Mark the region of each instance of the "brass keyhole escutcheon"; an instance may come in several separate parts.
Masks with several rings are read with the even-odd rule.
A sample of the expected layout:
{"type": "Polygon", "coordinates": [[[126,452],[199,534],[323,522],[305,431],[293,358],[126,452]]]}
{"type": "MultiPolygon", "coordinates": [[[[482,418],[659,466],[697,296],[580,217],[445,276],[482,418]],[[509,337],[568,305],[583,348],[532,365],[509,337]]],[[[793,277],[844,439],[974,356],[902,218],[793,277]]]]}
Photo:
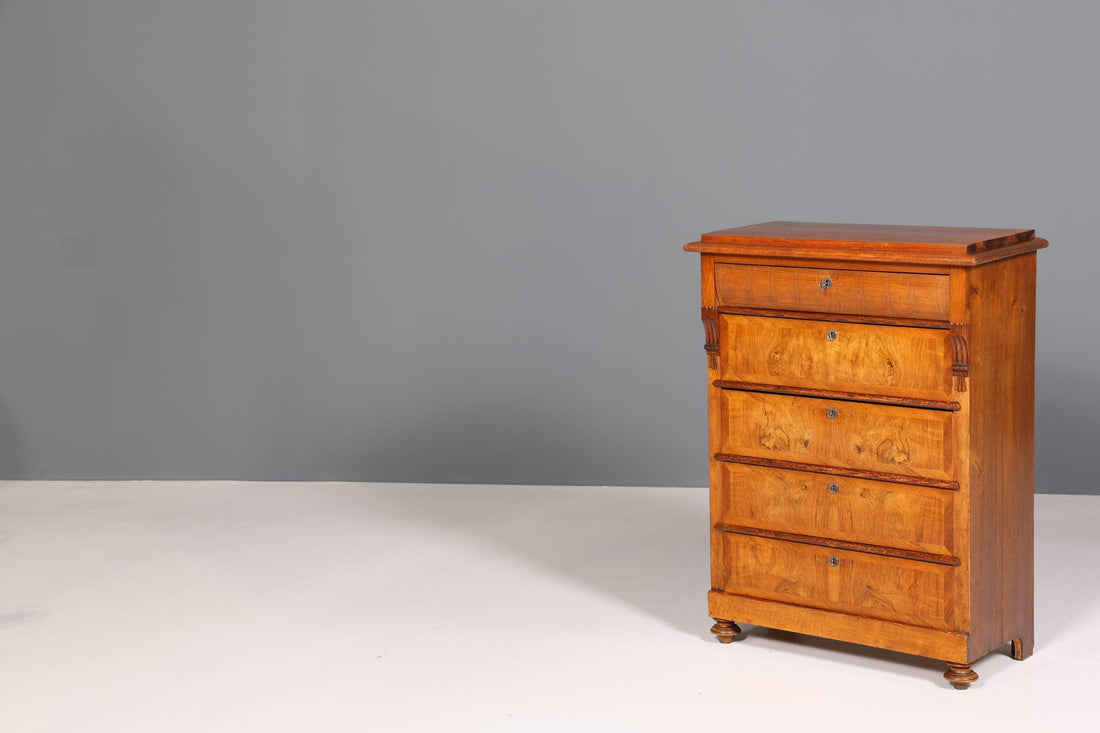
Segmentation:
{"type": "Polygon", "coordinates": [[[831,329],[826,332],[826,337],[828,341],[834,341],[838,339],[838,334],[836,330],[831,329]]]}
{"type": "Polygon", "coordinates": [[[838,483],[833,482],[828,484],[828,489],[829,493],[833,494],[837,494],[839,492],[840,488],[838,483]]]}
{"type": "Polygon", "coordinates": [[[831,407],[826,410],[826,414],[829,419],[834,419],[838,417],[838,409],[831,407]]]}
{"type": "Polygon", "coordinates": [[[830,556],[828,560],[829,567],[837,567],[840,563],[838,556],[830,556]]]}

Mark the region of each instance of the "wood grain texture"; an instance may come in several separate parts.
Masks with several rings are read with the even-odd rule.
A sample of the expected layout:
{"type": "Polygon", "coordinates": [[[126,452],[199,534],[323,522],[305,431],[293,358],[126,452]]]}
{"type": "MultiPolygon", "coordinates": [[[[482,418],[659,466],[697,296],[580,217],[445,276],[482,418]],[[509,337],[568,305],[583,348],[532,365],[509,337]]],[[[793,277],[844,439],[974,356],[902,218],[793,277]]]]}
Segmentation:
{"type": "Polygon", "coordinates": [[[943,480],[951,480],[953,440],[951,412],[763,393],[723,390],[721,395],[722,425],[727,427],[719,452],[723,453],[830,466],[847,467],[943,480]]]}
{"type": "Polygon", "coordinates": [[[784,257],[790,259],[824,259],[849,262],[893,262],[911,265],[974,265],[1027,253],[1047,246],[1047,241],[1034,237],[1034,230],[957,227],[933,227],[796,222],[767,222],[748,226],[711,232],[684,246],[685,251],[729,255],[784,257]]]}
{"type": "Polygon", "coordinates": [[[950,367],[951,335],[945,330],[896,327],[863,324],[731,315],[721,315],[719,319],[720,341],[723,345],[720,371],[723,380],[798,387],[813,390],[846,391],[865,394],[947,401],[952,394],[952,372],[950,367]]]}
{"type": "Polygon", "coordinates": [[[719,315],[715,306],[703,306],[701,310],[701,318],[704,326],[705,336],[705,342],[704,347],[707,354],[708,369],[719,369],[719,315]]]}
{"type": "Polygon", "coordinates": [[[741,455],[722,453],[716,453],[713,457],[714,461],[753,465],[838,476],[847,476],[853,478],[923,486],[958,491],[961,483],[953,480],[940,480],[923,477],[842,467],[837,467],[741,455]]]}
{"type": "Polygon", "coordinates": [[[1033,651],[1033,476],[1035,251],[1048,245],[1030,230],[989,230],[770,223],[709,234],[684,249],[702,252],[702,301],[719,313],[719,369],[709,369],[712,589],[708,603],[711,616],[935,657],[949,662],[948,681],[963,690],[977,678],[970,666],[983,655],[1010,642],[1015,659],[1027,658],[1033,651]],[[935,347],[897,344],[905,328],[935,340],[935,347]],[[860,284],[841,292],[842,277],[860,284]],[[826,342],[811,340],[823,328],[826,342]]]}
{"type": "Polygon", "coordinates": [[[708,595],[709,616],[735,618],[744,623],[766,626],[777,629],[855,643],[938,659],[966,661],[967,635],[960,632],[932,629],[867,617],[773,601],[712,590],[708,595]]]}
{"type": "Polygon", "coordinates": [[[969,361],[968,324],[952,322],[950,327],[953,361],[951,366],[954,379],[954,389],[958,392],[967,392],[967,379],[969,375],[969,361]]]}
{"type": "Polygon", "coordinates": [[[972,544],[971,569],[971,661],[1018,638],[1021,657],[1029,656],[1034,645],[1033,597],[1034,569],[1034,451],[1034,345],[1036,256],[1032,254],[970,270],[970,403],[971,407],[970,516],[972,544]]]}
{"type": "Polygon", "coordinates": [[[919,328],[948,328],[948,323],[943,321],[892,316],[876,316],[842,313],[816,313],[808,311],[786,310],[729,306],[721,306],[717,308],[719,313],[737,315],[763,316],[777,318],[793,318],[805,320],[810,320],[904,326],[919,328]]]}
{"type": "MultiPolygon", "coordinates": [[[[1030,229],[888,225],[784,221],[773,221],[715,231],[702,235],[701,241],[739,241],[769,243],[797,242],[827,245],[834,252],[844,249],[845,245],[917,245],[953,250],[962,247],[969,252],[975,252],[1033,239],[1035,232],[1030,229]]],[[[877,247],[878,250],[893,251],[900,247],[877,247]]]]}
{"type": "Polygon", "coordinates": [[[815,389],[723,380],[716,380],[712,383],[716,388],[791,395],[819,397],[842,400],[953,411],[961,410],[960,402],[901,397],[892,397],[881,395],[824,389],[815,389]]]}
{"type": "Polygon", "coordinates": [[[725,524],[835,539],[848,542],[887,546],[936,555],[954,555],[954,512],[955,492],[932,488],[733,463],[722,463],[719,468],[719,483],[713,491],[712,500],[716,505],[718,521],[725,524]]]}
{"type": "Polygon", "coordinates": [[[733,265],[722,264],[715,267],[716,289],[719,306],[745,307],[830,313],[847,313],[920,319],[946,320],[949,306],[948,278],[940,275],[835,269],[733,265]]]}
{"type": "Polygon", "coordinates": [[[864,553],[872,555],[939,564],[955,567],[960,566],[960,560],[954,556],[915,551],[880,545],[853,542],[835,538],[801,534],[720,523],[715,525],[713,529],[727,533],[759,537],[815,546],[864,553]]]}
{"type": "Polygon", "coordinates": [[[942,630],[953,630],[952,605],[948,602],[954,568],[944,565],[875,556],[869,554],[716,531],[720,565],[725,569],[715,590],[825,609],[942,630]]]}

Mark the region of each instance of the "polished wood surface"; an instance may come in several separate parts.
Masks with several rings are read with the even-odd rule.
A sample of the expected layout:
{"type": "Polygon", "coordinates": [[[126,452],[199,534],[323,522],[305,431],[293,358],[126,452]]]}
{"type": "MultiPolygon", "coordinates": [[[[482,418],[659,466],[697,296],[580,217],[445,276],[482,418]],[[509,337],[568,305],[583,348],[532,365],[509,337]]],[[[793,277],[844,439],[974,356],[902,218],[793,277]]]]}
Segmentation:
{"type": "Polygon", "coordinates": [[[733,642],[738,635],[742,632],[741,628],[734,622],[726,619],[715,619],[715,623],[711,628],[711,633],[714,634],[719,642],[726,644],[733,642]]]}
{"type": "Polygon", "coordinates": [[[955,492],[941,489],[734,463],[722,463],[718,469],[719,481],[713,496],[718,521],[726,524],[836,539],[849,542],[885,546],[944,556],[953,556],[955,492]]]}
{"type": "Polygon", "coordinates": [[[712,589],[708,594],[708,606],[710,615],[715,618],[734,616],[739,622],[854,643],[939,659],[961,659],[966,657],[967,633],[941,630],[864,616],[722,592],[712,589]]]}
{"type": "Polygon", "coordinates": [[[956,689],[963,690],[968,689],[971,683],[975,682],[978,678],[977,673],[972,670],[969,664],[960,664],[948,663],[949,670],[944,673],[944,678],[956,689]]]}
{"type": "Polygon", "coordinates": [[[970,661],[1018,638],[1019,658],[1030,656],[1034,646],[1033,595],[1034,556],[1033,523],[1034,485],[1034,350],[1036,258],[1034,254],[970,270],[970,360],[972,435],[983,437],[972,441],[970,457],[971,530],[974,537],[971,570],[972,623],[970,661]]]}
{"type": "Polygon", "coordinates": [[[1015,229],[878,225],[776,221],[711,232],[684,246],[685,251],[726,255],[767,256],[773,258],[830,260],[840,262],[896,263],[903,266],[952,265],[970,266],[1024,254],[1049,246],[1046,240],[1035,237],[1033,229],[1015,229]]]}
{"type": "Polygon", "coordinates": [[[721,380],[715,380],[712,385],[721,389],[731,389],[744,391],[819,397],[841,400],[954,411],[961,409],[961,403],[951,400],[935,400],[919,398],[899,397],[865,393],[824,389],[814,389],[801,387],[721,380]]]}
{"type": "Polygon", "coordinates": [[[713,456],[715,463],[738,463],[810,472],[822,474],[913,485],[925,486],[950,490],[959,490],[961,485],[956,480],[940,480],[917,476],[911,476],[893,473],[823,465],[723,453],[717,453],[713,456]]]}
{"type": "Polygon", "coordinates": [[[944,321],[914,318],[877,316],[872,316],[847,313],[816,313],[808,311],[767,309],[732,306],[721,306],[716,308],[717,312],[734,315],[742,315],[765,316],[777,318],[793,318],[805,320],[810,320],[872,324],[898,326],[906,326],[918,328],[949,328],[949,324],[944,321]]]}
{"type": "Polygon", "coordinates": [[[719,640],[731,640],[733,620],[935,657],[949,663],[945,680],[962,690],[978,679],[971,665],[985,654],[1009,644],[1016,659],[1027,658],[1033,651],[1033,480],[1035,251],[1048,245],[1031,230],[888,227],[773,222],[709,234],[684,248],[701,253],[702,304],[711,321],[707,329],[710,436],[712,586],[708,605],[719,640]]]}
{"type": "Polygon", "coordinates": [[[720,406],[727,429],[719,451],[725,453],[943,479],[952,478],[953,412],[774,394],[722,390],[720,406]]]}
{"type": "Polygon", "coordinates": [[[832,250],[841,249],[846,245],[858,244],[871,245],[882,255],[898,248],[882,245],[922,245],[951,249],[964,246],[970,253],[1034,239],[1034,229],[885,225],[783,221],[772,221],[702,234],[701,241],[765,241],[774,243],[787,241],[808,242],[828,245],[832,250]]]}
{"type": "Polygon", "coordinates": [[[876,556],[871,554],[737,534],[718,532],[717,559],[723,570],[716,590],[866,616],[944,630],[954,629],[948,592],[952,587],[954,568],[940,564],[876,556]]]}
{"type": "Polygon", "coordinates": [[[824,390],[947,401],[953,392],[952,371],[950,365],[951,339],[949,331],[833,322],[732,315],[721,315],[719,321],[720,343],[728,344],[725,358],[720,361],[723,380],[824,390]]]}
{"type": "Polygon", "coordinates": [[[940,275],[831,269],[732,265],[721,264],[714,268],[718,306],[747,307],[784,310],[845,313],[925,319],[946,320],[948,315],[948,278],[940,275]]]}
{"type": "Polygon", "coordinates": [[[887,546],[853,542],[834,538],[785,532],[723,523],[715,525],[714,529],[722,532],[781,540],[787,542],[854,551],[875,555],[933,563],[951,566],[958,566],[962,563],[958,558],[948,555],[941,555],[887,546]]]}

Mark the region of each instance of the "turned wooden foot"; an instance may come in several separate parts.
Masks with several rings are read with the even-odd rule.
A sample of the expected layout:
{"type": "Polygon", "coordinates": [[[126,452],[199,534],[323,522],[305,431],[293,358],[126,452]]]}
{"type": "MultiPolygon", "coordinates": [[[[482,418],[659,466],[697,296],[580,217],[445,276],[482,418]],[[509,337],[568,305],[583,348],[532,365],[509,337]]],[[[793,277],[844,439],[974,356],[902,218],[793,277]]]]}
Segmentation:
{"type": "Polygon", "coordinates": [[[970,665],[948,663],[949,670],[944,673],[944,678],[952,684],[955,689],[964,690],[968,688],[970,684],[978,679],[977,673],[972,670],[970,665]]]}
{"type": "Polygon", "coordinates": [[[1012,650],[1012,657],[1017,660],[1022,660],[1031,656],[1033,652],[1034,642],[1032,638],[1028,637],[1023,637],[1019,638],[1015,638],[1011,640],[1012,650]]]}
{"type": "Polygon", "coordinates": [[[714,619],[716,623],[711,627],[711,633],[715,635],[720,643],[727,644],[732,642],[742,631],[740,627],[732,621],[721,619],[714,619]]]}

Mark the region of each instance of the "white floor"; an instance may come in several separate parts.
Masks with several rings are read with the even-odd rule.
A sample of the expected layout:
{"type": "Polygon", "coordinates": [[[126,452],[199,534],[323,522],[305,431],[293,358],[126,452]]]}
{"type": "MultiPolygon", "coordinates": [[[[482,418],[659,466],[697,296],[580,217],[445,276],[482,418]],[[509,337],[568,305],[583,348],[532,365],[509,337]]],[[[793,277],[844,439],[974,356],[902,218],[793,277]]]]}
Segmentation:
{"type": "Polygon", "coordinates": [[[292,483],[0,483],[0,732],[399,731],[505,731],[874,730],[1099,730],[1100,596],[1100,497],[1037,496],[1036,656],[1021,663],[1000,652],[978,662],[979,682],[964,693],[948,687],[939,662],[750,627],[744,641],[720,646],[708,634],[706,496],[703,489],[292,483]]]}

